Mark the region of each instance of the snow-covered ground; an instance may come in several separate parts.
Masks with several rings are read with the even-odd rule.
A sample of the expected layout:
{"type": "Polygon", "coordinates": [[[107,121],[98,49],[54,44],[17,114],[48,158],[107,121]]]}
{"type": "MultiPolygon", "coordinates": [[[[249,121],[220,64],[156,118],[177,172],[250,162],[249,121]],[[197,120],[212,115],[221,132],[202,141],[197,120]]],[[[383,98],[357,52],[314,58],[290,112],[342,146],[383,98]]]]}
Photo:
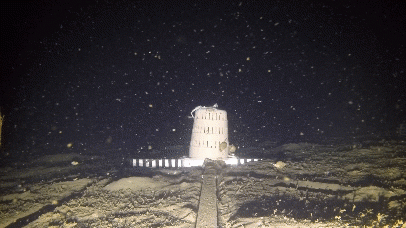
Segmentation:
{"type": "MultiPolygon", "coordinates": [[[[382,141],[361,145],[322,145],[306,143],[294,144],[286,144],[275,148],[257,149],[266,154],[267,159],[234,167],[223,167],[217,179],[218,224],[222,227],[381,227],[387,225],[394,227],[405,227],[406,205],[406,143],[401,141],[382,141]]],[[[48,155],[25,163],[15,162],[1,168],[0,227],[173,227],[194,227],[198,210],[203,168],[164,169],[140,169],[119,165],[123,162],[101,157],[74,154],[48,155]]]]}

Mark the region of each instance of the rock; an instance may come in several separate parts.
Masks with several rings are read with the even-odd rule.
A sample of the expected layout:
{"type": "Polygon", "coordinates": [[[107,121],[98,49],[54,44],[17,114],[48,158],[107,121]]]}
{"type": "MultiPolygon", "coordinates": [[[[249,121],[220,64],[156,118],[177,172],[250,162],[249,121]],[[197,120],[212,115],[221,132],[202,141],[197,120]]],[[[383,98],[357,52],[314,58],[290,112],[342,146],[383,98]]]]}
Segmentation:
{"type": "Polygon", "coordinates": [[[275,165],[274,163],[274,167],[278,169],[283,169],[287,164],[281,161],[278,161],[275,165]]]}

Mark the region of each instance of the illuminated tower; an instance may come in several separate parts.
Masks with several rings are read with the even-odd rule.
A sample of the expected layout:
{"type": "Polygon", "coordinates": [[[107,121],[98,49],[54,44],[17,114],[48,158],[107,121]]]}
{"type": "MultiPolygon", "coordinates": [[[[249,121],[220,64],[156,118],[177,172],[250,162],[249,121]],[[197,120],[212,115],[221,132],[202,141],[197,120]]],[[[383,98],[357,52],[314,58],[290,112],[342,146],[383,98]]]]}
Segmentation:
{"type": "Polygon", "coordinates": [[[223,160],[227,158],[229,152],[227,111],[217,109],[217,104],[212,107],[204,107],[200,106],[195,108],[192,112],[192,116],[194,119],[194,121],[191,139],[189,151],[189,157],[192,159],[203,159],[208,158],[214,160],[223,160]],[[193,117],[193,111],[195,114],[193,117]]]}

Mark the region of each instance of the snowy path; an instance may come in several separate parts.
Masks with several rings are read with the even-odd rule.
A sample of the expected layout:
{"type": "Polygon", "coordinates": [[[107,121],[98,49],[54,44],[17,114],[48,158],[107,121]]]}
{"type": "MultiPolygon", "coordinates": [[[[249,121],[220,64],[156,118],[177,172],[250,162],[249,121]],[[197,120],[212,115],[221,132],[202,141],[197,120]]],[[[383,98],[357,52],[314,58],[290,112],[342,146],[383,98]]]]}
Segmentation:
{"type": "Polygon", "coordinates": [[[217,180],[215,164],[213,163],[206,163],[205,170],[203,175],[203,179],[200,198],[198,213],[197,215],[196,228],[209,227],[217,227],[217,187],[216,180],[217,180]]]}

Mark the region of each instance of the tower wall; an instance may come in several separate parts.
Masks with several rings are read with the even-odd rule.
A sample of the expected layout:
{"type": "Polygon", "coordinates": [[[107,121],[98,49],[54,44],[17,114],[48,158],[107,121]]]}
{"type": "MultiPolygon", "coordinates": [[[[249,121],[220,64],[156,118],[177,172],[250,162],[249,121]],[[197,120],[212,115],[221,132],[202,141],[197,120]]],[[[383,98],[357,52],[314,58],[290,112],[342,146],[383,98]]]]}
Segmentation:
{"type": "Polygon", "coordinates": [[[189,152],[189,157],[193,159],[203,159],[207,158],[215,160],[220,159],[227,159],[229,150],[228,131],[228,127],[227,112],[223,110],[219,110],[214,107],[201,107],[194,110],[195,112],[194,121],[191,140],[189,152]]]}

